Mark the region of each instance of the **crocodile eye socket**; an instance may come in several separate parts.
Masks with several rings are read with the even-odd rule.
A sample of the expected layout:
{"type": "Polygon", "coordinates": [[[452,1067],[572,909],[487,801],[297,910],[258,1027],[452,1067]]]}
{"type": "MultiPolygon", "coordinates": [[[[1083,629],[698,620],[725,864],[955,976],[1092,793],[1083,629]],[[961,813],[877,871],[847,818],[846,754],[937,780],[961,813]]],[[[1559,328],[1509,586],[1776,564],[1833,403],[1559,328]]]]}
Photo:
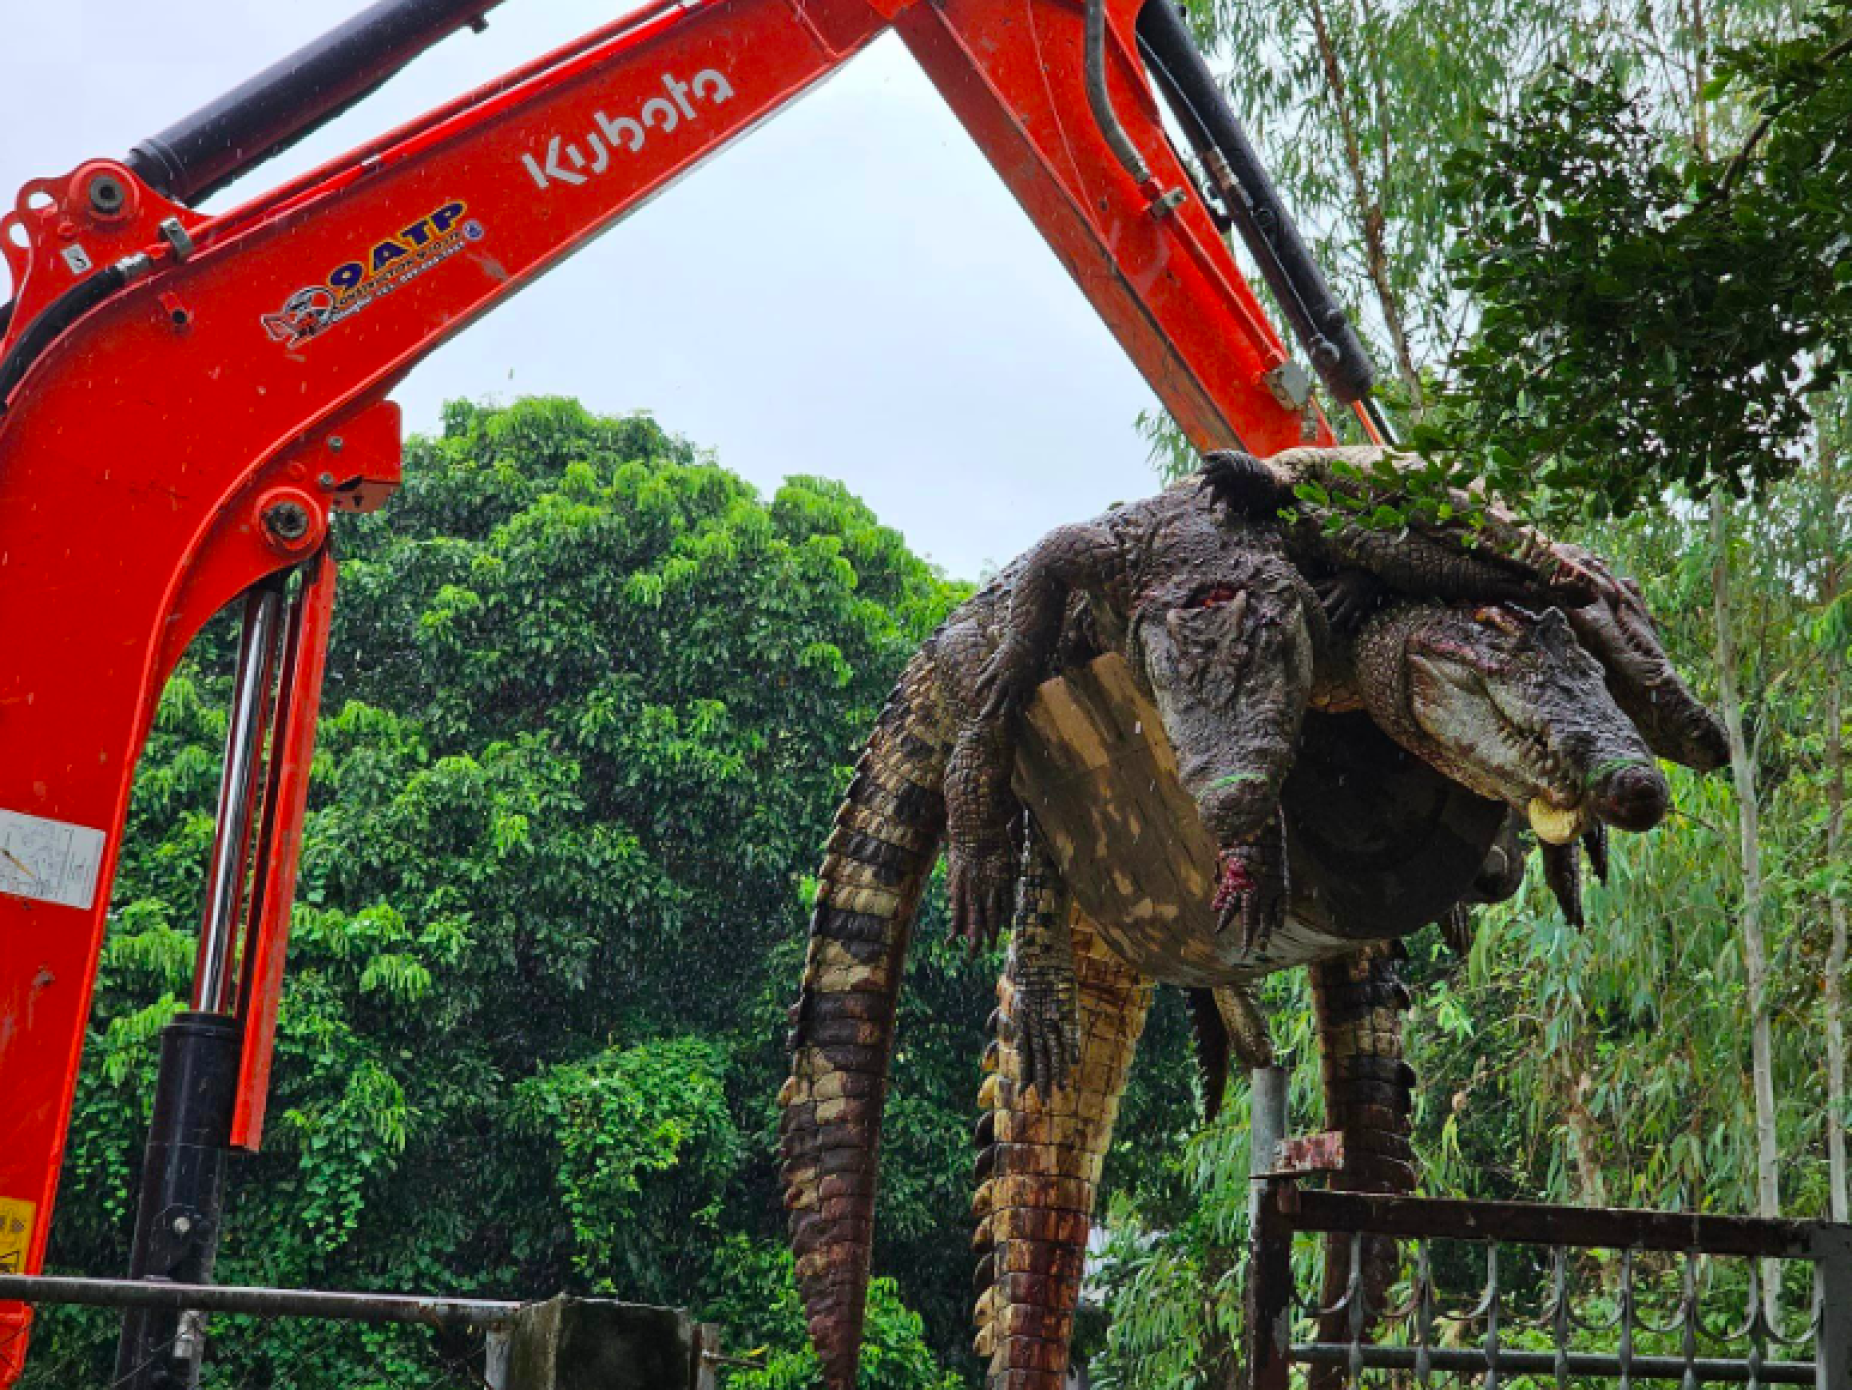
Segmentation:
{"type": "Polygon", "coordinates": [[[1525,636],[1526,630],[1520,623],[1516,615],[1506,608],[1494,605],[1487,605],[1476,608],[1473,615],[1475,621],[1485,626],[1493,628],[1510,638],[1521,639],[1525,636]]]}
{"type": "Polygon", "coordinates": [[[1230,585],[1223,584],[1213,586],[1196,594],[1183,606],[1187,609],[1211,609],[1232,603],[1239,597],[1239,590],[1230,585]]]}

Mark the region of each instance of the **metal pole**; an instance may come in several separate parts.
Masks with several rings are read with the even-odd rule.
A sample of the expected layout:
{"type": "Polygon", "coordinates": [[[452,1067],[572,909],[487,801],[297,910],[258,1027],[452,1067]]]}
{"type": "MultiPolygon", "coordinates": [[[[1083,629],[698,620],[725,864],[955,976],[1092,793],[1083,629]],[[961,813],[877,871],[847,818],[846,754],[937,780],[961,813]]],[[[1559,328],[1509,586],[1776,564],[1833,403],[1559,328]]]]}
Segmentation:
{"type": "Polygon", "coordinates": [[[483,1381],[488,1390],[509,1390],[511,1377],[512,1345],[510,1329],[505,1324],[489,1328],[485,1341],[483,1381]]]}
{"type": "MultiPolygon", "coordinates": [[[[190,1012],[179,1014],[164,1031],[128,1278],[194,1285],[209,1284],[218,1246],[225,1176],[239,1071],[242,1030],[234,1017],[238,928],[249,864],[252,821],[270,695],[283,631],[284,594],[281,582],[266,582],[247,597],[190,1012]]],[[[139,1307],[124,1315],[114,1385],[124,1390],[190,1390],[198,1384],[203,1347],[203,1317],[196,1308],[139,1307]]]]}
{"type": "Polygon", "coordinates": [[[369,1324],[406,1324],[457,1330],[505,1328],[512,1324],[523,1305],[510,1301],[410,1295],[241,1286],[197,1285],[169,1282],[38,1276],[0,1276],[0,1300],[73,1306],[127,1308],[176,1312],[190,1309],[257,1318],[310,1318],[369,1324]]]}
{"type": "Polygon", "coordinates": [[[1852,1227],[1822,1224],[1813,1233],[1818,1323],[1815,1363],[1817,1390],[1852,1390],[1852,1227]]]}
{"type": "Polygon", "coordinates": [[[234,954],[238,911],[242,902],[270,675],[273,671],[285,601],[280,588],[265,585],[247,598],[243,635],[224,759],[216,830],[208,878],[192,1001],[195,1012],[230,1013],[235,997],[234,954]]]}
{"type": "Polygon", "coordinates": [[[1289,1382],[1292,1285],[1291,1255],[1292,1229],[1279,1203],[1291,1183],[1268,1177],[1288,1124],[1287,1100],[1290,1071],[1278,1066],[1251,1071],[1250,1156],[1250,1255],[1245,1306],[1246,1338],[1245,1383],[1249,1390],[1286,1390],[1289,1382]]]}
{"type": "MultiPolygon", "coordinates": [[[[1280,1065],[1254,1069],[1251,1073],[1250,1155],[1250,1177],[1259,1179],[1274,1171],[1278,1147],[1287,1136],[1290,1071],[1280,1065]]],[[[1251,1196],[1250,1213],[1259,1198],[1251,1196]]]]}

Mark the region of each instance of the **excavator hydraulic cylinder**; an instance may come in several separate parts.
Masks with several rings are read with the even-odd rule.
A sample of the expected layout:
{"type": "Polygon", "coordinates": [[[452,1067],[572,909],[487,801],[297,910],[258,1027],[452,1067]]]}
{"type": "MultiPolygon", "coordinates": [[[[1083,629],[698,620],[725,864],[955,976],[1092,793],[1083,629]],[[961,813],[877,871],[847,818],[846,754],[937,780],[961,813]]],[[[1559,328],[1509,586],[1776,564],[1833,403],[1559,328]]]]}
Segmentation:
{"type": "Polygon", "coordinates": [[[156,136],[137,145],[127,158],[128,165],[155,189],[178,202],[196,204],[358,103],[427,49],[464,26],[481,28],[484,14],[502,0],[383,0],[156,136]]]}
{"type": "Polygon", "coordinates": [[[1369,397],[1373,382],[1372,364],[1346,313],[1302,239],[1296,225],[1172,0],[1146,0],[1137,17],[1137,38],[1153,76],[1197,155],[1208,165],[1218,158],[1231,176],[1234,196],[1224,198],[1226,215],[1250,251],[1290,325],[1331,395],[1346,405],[1369,397]]]}
{"type": "MultiPolygon", "coordinates": [[[[193,1011],[180,1014],[164,1031],[151,1126],[147,1143],[129,1277],[192,1284],[210,1283],[222,1219],[224,1185],[242,1057],[243,1027],[236,1015],[238,921],[250,872],[255,810],[270,702],[285,635],[283,587],[270,580],[247,594],[193,993],[193,1011]]],[[[125,1315],[114,1384],[128,1390],[191,1390],[198,1382],[203,1349],[203,1321],[197,1313],[134,1309],[125,1315]]]]}
{"type": "MultiPolygon", "coordinates": [[[[129,1277],[192,1284],[209,1283],[218,1244],[230,1128],[238,1075],[240,1032],[235,1019],[223,1014],[181,1013],[164,1031],[152,1122],[146,1153],[129,1277]]],[[[113,1384],[125,1390],[191,1390],[199,1381],[203,1326],[197,1314],[164,1310],[131,1310],[125,1317],[113,1384]]]]}

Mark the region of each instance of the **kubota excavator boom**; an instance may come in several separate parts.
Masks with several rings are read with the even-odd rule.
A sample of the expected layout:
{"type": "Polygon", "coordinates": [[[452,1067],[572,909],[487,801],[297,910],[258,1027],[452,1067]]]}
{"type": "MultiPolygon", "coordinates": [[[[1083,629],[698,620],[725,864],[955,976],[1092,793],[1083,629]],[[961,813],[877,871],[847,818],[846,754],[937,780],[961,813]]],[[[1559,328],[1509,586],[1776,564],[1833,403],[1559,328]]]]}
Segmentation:
{"type": "MultiPolygon", "coordinates": [[[[193,205],[358,99],[439,37],[482,22],[497,0],[388,0],[128,155],[28,183],[0,227],[15,298],[0,314],[0,663],[0,1272],[35,1272],[41,1265],[134,768],[167,676],[206,619],[242,600],[246,621],[192,1005],[166,1036],[131,1274],[196,1282],[210,1275],[225,1150],[258,1145],[335,571],[328,543],[331,512],[380,506],[399,478],[400,420],[389,393],[417,361],[722,146],[798,97],[885,30],[895,29],[1195,446],[1269,452],[1330,437],[1304,372],[1281,345],[1223,239],[1230,225],[1242,234],[1328,393],[1372,420],[1369,366],[1169,0],[658,0],[371,143],[217,216],[193,205]],[[1171,144],[1159,102],[1168,107],[1191,158],[1171,144]]],[[[197,1345],[166,1314],[135,1314],[124,1331],[122,1359],[133,1385],[194,1383],[197,1345]]],[[[0,1390],[23,1368],[27,1308],[0,1304],[0,1390]]]]}

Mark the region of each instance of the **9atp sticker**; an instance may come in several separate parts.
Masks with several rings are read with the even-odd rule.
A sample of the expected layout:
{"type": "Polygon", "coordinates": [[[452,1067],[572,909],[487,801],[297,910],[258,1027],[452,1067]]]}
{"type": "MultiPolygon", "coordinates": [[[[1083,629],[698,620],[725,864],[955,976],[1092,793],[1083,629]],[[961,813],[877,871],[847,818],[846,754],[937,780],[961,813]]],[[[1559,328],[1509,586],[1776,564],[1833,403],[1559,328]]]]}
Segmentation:
{"type": "Polygon", "coordinates": [[[271,340],[293,349],[357,314],[455,256],[469,244],[482,240],[487,234],[481,222],[467,216],[467,203],[453,199],[392,234],[380,237],[362,253],[334,268],[323,281],[297,290],[276,312],[262,316],[262,325],[271,340]]]}

